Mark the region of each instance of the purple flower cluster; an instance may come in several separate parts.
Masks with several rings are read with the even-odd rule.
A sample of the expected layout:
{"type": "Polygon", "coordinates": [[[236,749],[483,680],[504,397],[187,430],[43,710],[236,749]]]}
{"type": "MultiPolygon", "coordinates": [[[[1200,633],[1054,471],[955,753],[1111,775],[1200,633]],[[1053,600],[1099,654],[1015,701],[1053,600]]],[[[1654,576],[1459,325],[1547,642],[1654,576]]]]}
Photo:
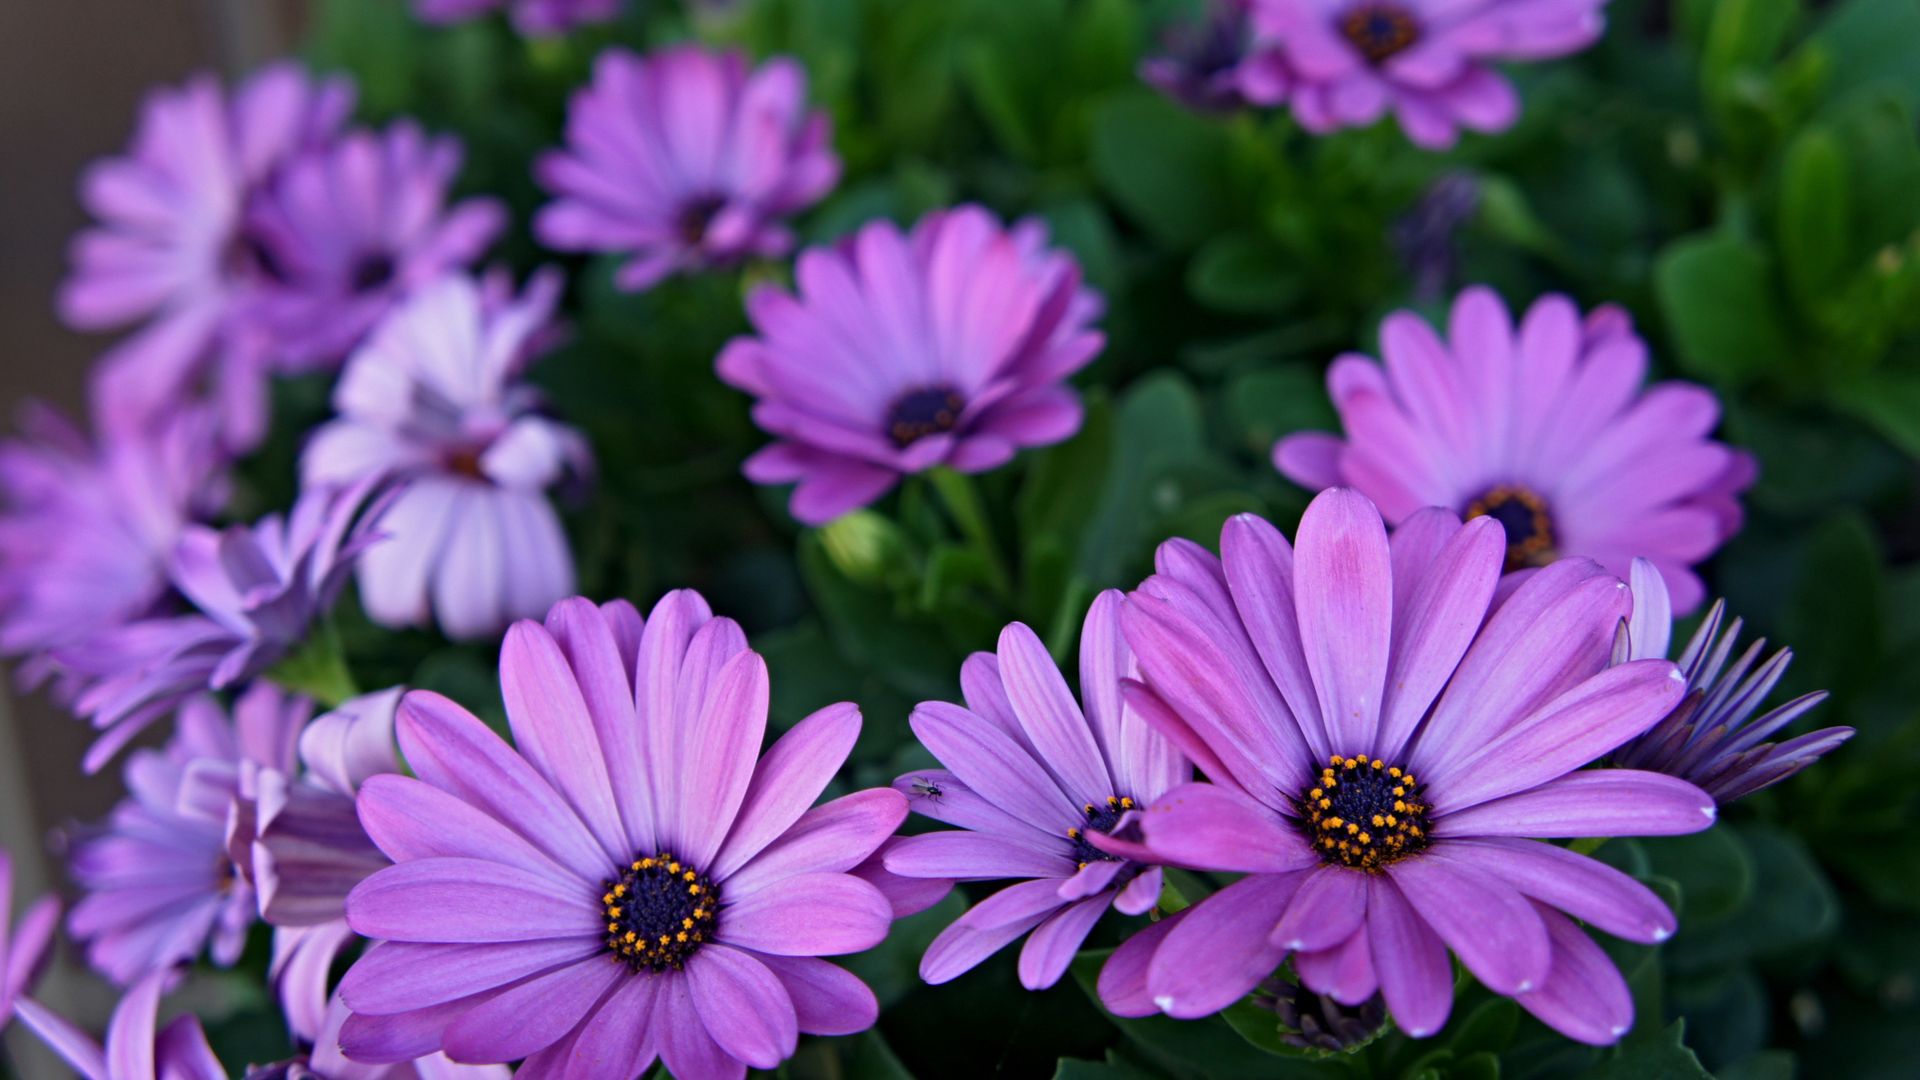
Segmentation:
{"type": "Polygon", "coordinates": [[[577,26],[610,21],[617,16],[626,0],[414,0],[414,8],[420,19],[428,23],[445,24],[463,22],[504,8],[510,14],[514,27],[524,34],[537,37],[561,34],[577,26]]]}

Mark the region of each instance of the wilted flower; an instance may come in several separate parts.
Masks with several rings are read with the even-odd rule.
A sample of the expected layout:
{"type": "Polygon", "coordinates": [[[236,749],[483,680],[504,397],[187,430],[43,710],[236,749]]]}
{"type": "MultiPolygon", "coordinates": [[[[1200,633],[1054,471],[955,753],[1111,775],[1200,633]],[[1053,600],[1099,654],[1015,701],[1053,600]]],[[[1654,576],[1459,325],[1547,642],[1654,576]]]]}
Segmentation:
{"type": "Polygon", "coordinates": [[[1413,296],[1422,303],[1438,301],[1446,292],[1458,268],[1457,232],[1477,212],[1481,197],[1480,182],[1470,173],[1455,171],[1439,176],[1394,223],[1390,237],[1405,269],[1413,280],[1413,296]]]}
{"type": "Polygon", "coordinates": [[[220,532],[206,526],[190,526],[171,558],[171,581],[198,609],[196,613],[130,623],[81,647],[58,650],[55,657],[65,670],[93,681],[75,702],[76,711],[104,732],[84,759],[87,772],[96,771],[136,734],[196,692],[236,686],[270,668],[303,640],[312,621],[331,607],[358,555],[381,537],[371,530],[387,505],[384,497],[368,501],[372,483],[342,490],[308,489],[287,518],[270,514],[251,527],[235,526],[220,532]]]}
{"type": "Polygon", "coordinates": [[[126,763],[125,776],[130,796],[116,807],[106,823],[83,840],[73,852],[71,874],[85,895],[69,915],[68,932],[86,943],[89,964],[121,986],[195,957],[211,942],[213,962],[225,967],[237,962],[255,916],[253,891],[235,869],[227,841],[229,816],[245,766],[289,770],[298,731],[312,713],[312,702],[284,694],[268,682],[251,686],[235,703],[231,721],[211,695],[194,696],[180,708],[176,733],[164,750],[137,750],[126,763]]]}
{"type": "MultiPolygon", "coordinates": [[[[1302,521],[1296,549],[1265,521],[1245,514],[1226,524],[1220,560],[1186,541],[1163,544],[1156,574],[1127,599],[1121,623],[1150,691],[1131,686],[1147,715],[1214,781],[1174,788],[1130,822],[1145,849],[1168,864],[1246,875],[1188,909],[1144,963],[1147,1006],[1183,1018],[1217,1012],[1256,988],[1289,953],[1302,985],[1353,1006],[1381,992],[1399,1028],[1419,1038],[1439,1030],[1454,1000],[1450,949],[1481,983],[1576,1041],[1611,1044],[1632,1025],[1632,1001],[1622,976],[1574,919],[1635,942],[1662,941],[1676,924],[1652,891],[1615,869],[1540,839],[1698,832],[1714,821],[1714,801],[1692,784],[1653,772],[1580,769],[1648,728],[1677,703],[1685,687],[1677,668],[1661,659],[1608,666],[1616,625],[1631,612],[1627,586],[1587,559],[1565,559],[1527,579],[1488,617],[1503,557],[1499,528],[1433,508],[1404,521],[1389,541],[1378,511],[1359,493],[1337,488],[1317,496],[1302,521]]],[[[1112,1007],[1139,1011],[1143,1003],[1126,995],[1112,1007]]]]}
{"type": "Polygon", "coordinates": [[[357,570],[361,603],[375,621],[388,626],[422,625],[432,618],[452,637],[473,638],[497,633],[513,618],[539,615],[573,589],[573,563],[567,540],[545,492],[570,472],[582,472],[590,463],[584,440],[576,431],[537,414],[538,394],[518,379],[549,324],[560,280],[539,274],[522,297],[491,297],[471,278],[449,276],[405,303],[351,359],[333,395],[340,417],[316,431],[301,460],[304,483],[336,486],[385,477],[407,481],[380,525],[387,539],[367,552],[357,570]]]}
{"type": "Polygon", "coordinates": [[[1173,27],[1162,36],[1163,53],[1143,60],[1138,71],[1142,79],[1176,101],[1197,112],[1223,112],[1238,109],[1251,101],[1269,104],[1283,100],[1289,83],[1283,64],[1275,50],[1254,50],[1250,11],[1252,0],[1214,0],[1204,21],[1173,27]]]}
{"type": "Polygon", "coordinates": [[[617,17],[625,0],[414,0],[414,9],[421,20],[433,23],[455,23],[469,20],[496,10],[507,9],[518,32],[530,36],[549,36],[563,33],[576,26],[609,21],[617,17]]]}
{"type": "Polygon", "coordinates": [[[1426,506],[1444,506],[1468,518],[1491,516],[1506,529],[1508,571],[1537,567],[1567,555],[1587,556],[1624,579],[1634,556],[1647,556],[1658,567],[1680,611],[1692,611],[1704,598],[1704,587],[1691,568],[1739,529],[1743,516],[1737,495],[1753,481],[1751,456],[1709,438],[1721,415],[1715,394],[1701,386],[1669,381],[1641,389],[1647,366],[1646,347],[1623,310],[1600,307],[1583,320],[1570,299],[1554,294],[1535,302],[1517,328],[1493,291],[1478,287],[1463,291],[1452,307],[1448,341],[1412,312],[1393,313],[1381,326],[1383,366],[1365,355],[1345,354],[1328,369],[1327,384],[1347,437],[1305,432],[1281,439],[1273,451],[1280,472],[1311,490],[1347,483],[1369,496],[1396,525],[1426,506]]]}
{"type": "Polygon", "coordinates": [[[794,239],[782,220],[820,199],[838,180],[840,164],[832,149],[826,113],[806,110],[806,73],[794,60],[776,57],[750,70],[745,55],[680,45],[642,57],[623,50],[609,50],[598,57],[592,84],[576,93],[568,113],[568,147],[543,156],[535,167],[541,182],[558,197],[537,216],[534,230],[544,243],[559,250],[632,254],[616,279],[622,289],[645,290],[672,273],[787,253],[794,239]]]}
{"type": "MultiPolygon", "coordinates": [[[[0,444],[0,653],[22,657],[82,644],[104,632],[159,612],[170,589],[166,567],[185,526],[214,512],[227,496],[223,465],[209,418],[195,411],[177,413],[152,429],[102,431],[97,443],[49,407],[31,405],[24,416],[25,437],[0,444]]],[[[29,679],[45,675],[48,665],[37,658],[26,669],[29,679]]]]}
{"type": "Polygon", "coordinates": [[[11,857],[7,851],[0,849],[0,1030],[4,1030],[13,1015],[14,1003],[28,991],[45,955],[59,918],[59,903],[54,897],[44,897],[27,907],[16,924],[11,919],[13,868],[11,857]]]}
{"type": "Polygon", "coordinates": [[[184,1014],[156,1032],[159,997],[180,978],[176,971],[159,970],[145,976],[126,991],[111,1018],[104,1048],[73,1024],[28,998],[18,1002],[21,1021],[86,1080],[227,1080],[228,1075],[211,1048],[196,1016],[184,1014]]]}
{"type": "Polygon", "coordinates": [[[250,449],[264,433],[267,414],[265,379],[269,360],[246,342],[228,336],[238,299],[253,285],[257,270],[243,224],[250,199],[294,154],[332,139],[352,107],[352,85],[343,79],[315,80],[294,63],[265,67],[228,95],[211,76],[197,76],[181,86],[151,92],[128,154],[94,164],[81,181],[81,201],[99,221],[72,244],[72,273],[59,294],[62,320],[79,329],[106,329],[146,324],[105,358],[93,384],[97,409],[105,427],[128,431],[168,415],[203,381],[210,384],[228,446],[250,449]]]}
{"type": "Polygon", "coordinates": [[[757,397],[753,419],[779,440],[747,459],[744,472],[757,484],[797,483],[790,509],[803,522],[817,525],[874,501],[906,475],[941,465],[970,473],[1003,466],[1020,448],[1059,442],[1079,430],[1081,401],[1065,380],[1097,355],[1105,339],[1089,327],[1103,309],[1099,295],[1083,287],[1073,258],[1047,246],[1044,226],[1030,219],[1008,230],[979,206],[929,213],[906,235],[888,221],[871,222],[843,244],[804,251],[797,263],[798,296],[772,285],[760,285],[748,299],[748,312],[760,336],[737,338],[725,348],[716,365],[722,380],[757,397]]]}
{"type": "Polygon", "coordinates": [[[973,880],[1028,878],[1001,890],[971,909],[932,941],[919,967],[923,979],[940,984],[965,972],[1031,929],[1018,966],[1022,985],[1041,990],[1056,983],[1097,921],[1110,906],[1132,916],[1152,909],[1161,894],[1161,870],[1110,854],[1092,843],[1132,811],[1148,808],[1169,789],[1189,779],[1192,771],[1176,749],[1121,699],[1121,679],[1138,673],[1119,628],[1120,592],[1111,590],[1097,597],[1086,618],[1081,641],[1081,691],[1086,704],[1084,715],[1043,644],[1025,624],[1012,623],[1001,633],[997,654],[975,653],[961,672],[966,708],[942,702],[922,702],[911,717],[914,734],[950,769],[908,773],[894,783],[919,813],[961,828],[901,838],[886,857],[887,870],[903,876],[973,880]]]}
{"type": "Polygon", "coordinates": [[[1604,0],[1253,0],[1253,20],[1260,41],[1278,49],[1293,80],[1286,99],[1301,126],[1316,133],[1372,124],[1391,110],[1413,143],[1434,150],[1452,146],[1461,127],[1484,132],[1504,131],[1519,116],[1519,100],[1511,84],[1491,65],[1495,63],[1546,60],[1579,51],[1596,42],[1604,28],[1604,0]]]}
{"type": "MultiPolygon", "coordinates": [[[[1687,695],[1665,719],[1612,755],[1612,764],[1674,775],[1700,786],[1722,805],[1793,776],[1853,736],[1852,727],[1834,726],[1776,743],[1766,741],[1828,698],[1825,690],[1808,693],[1753,718],[1792,662],[1792,650],[1782,648],[1760,663],[1766,640],[1754,640],[1736,660],[1732,658],[1743,626],[1739,618],[1727,623],[1724,602],[1716,600],[1676,661],[1686,681],[1687,695]]],[[[1671,638],[1671,616],[1666,587],[1659,573],[1643,558],[1633,562],[1631,584],[1635,602],[1624,655],[1627,659],[1666,658],[1671,638]]]]}
{"type": "Polygon", "coordinates": [[[244,224],[244,253],[251,282],[236,335],[250,335],[279,370],[301,370],[336,365],[363,339],[385,313],[408,294],[474,262],[505,226],[505,208],[494,198],[472,198],[448,205],[449,191],[461,164],[461,146],[453,137],[429,137],[412,121],[399,121],[383,132],[355,131],[290,159],[250,205],[244,224]]]}
{"type": "Polygon", "coordinates": [[[500,662],[501,689],[517,750],[465,710],[439,695],[417,690],[402,699],[400,745],[416,777],[374,775],[360,788],[359,816],[378,846],[397,863],[358,885],[347,901],[349,924],[377,943],[348,971],[339,991],[351,1011],[340,1038],[349,1059],[374,1063],[404,1060],[437,1049],[462,1062],[525,1061],[531,1074],[568,1078],[642,1075],[658,1057],[678,1078],[741,1077],[748,1066],[772,1069],[794,1052],[798,1033],[850,1034],[873,1024],[878,1002],[860,980],[818,957],[862,951],[884,938],[893,913],[886,895],[849,871],[865,862],[906,815],[905,799],[891,789],[861,791],[808,810],[849,753],[860,727],[853,705],[833,705],[800,722],[755,762],[766,729],[767,669],[733,621],[712,616],[699,594],[682,590],[663,599],[644,623],[630,604],[563,600],[541,624],[523,621],[508,630],[500,662]]]}

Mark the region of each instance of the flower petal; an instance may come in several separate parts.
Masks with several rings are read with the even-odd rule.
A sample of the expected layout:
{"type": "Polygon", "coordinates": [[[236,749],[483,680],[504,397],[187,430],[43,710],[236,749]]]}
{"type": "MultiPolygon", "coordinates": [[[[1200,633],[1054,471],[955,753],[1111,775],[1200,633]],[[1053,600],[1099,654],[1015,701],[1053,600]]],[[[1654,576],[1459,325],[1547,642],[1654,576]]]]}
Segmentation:
{"type": "Polygon", "coordinates": [[[1110,897],[1097,895],[1070,904],[1049,917],[1032,931],[1019,956],[1018,973],[1022,986],[1030,990],[1044,990],[1054,985],[1064,973],[1087,936],[1109,906],[1110,897]]]}
{"type": "Polygon", "coordinates": [[[761,955],[757,957],[784,985],[795,1009],[799,1031],[808,1034],[830,1036],[857,1034],[873,1026],[878,1017],[879,1005],[874,993],[858,978],[837,965],[816,958],[761,955]]]}
{"type": "Polygon", "coordinates": [[[1333,488],[1315,497],[1303,517],[1297,536],[1294,583],[1302,650],[1314,685],[1331,752],[1351,755],[1376,744],[1393,630],[1391,557],[1384,524],[1374,504],[1350,488],[1333,488]]]}
{"type": "Polygon", "coordinates": [[[555,1043],[572,1031],[618,980],[632,977],[624,966],[597,956],[535,976],[489,997],[464,1012],[447,1026],[442,1044],[447,1057],[463,1063],[495,1063],[516,1061],[555,1043]]]}
{"type": "Polygon", "coordinates": [[[534,941],[539,939],[595,936],[600,928],[593,895],[572,895],[548,878],[516,867],[474,859],[441,857],[415,860],[379,871],[358,885],[347,898],[347,919],[356,932],[371,938],[437,943],[534,941]]]}
{"type": "Polygon", "coordinates": [[[1542,986],[1515,999],[1539,1020],[1571,1039],[1597,1046],[1611,1045],[1632,1028],[1634,1013],[1632,996],[1622,975],[1598,945],[1568,918],[1541,905],[1535,905],[1552,941],[1553,964],[1542,986]]]}
{"type": "Polygon", "coordinates": [[[1036,752],[1038,761],[1057,778],[1065,792],[1088,802],[1118,793],[1087,721],[1044,645],[1027,625],[1016,622],[1005,627],[1000,635],[998,651],[1001,675],[1016,716],[1036,752]]]}
{"type": "Polygon", "coordinates": [[[1307,874],[1298,871],[1284,874],[1250,874],[1188,909],[1186,918],[1167,937],[1149,965],[1148,986],[1154,1005],[1172,1017],[1188,1019],[1209,1015],[1234,1003],[1270,975],[1286,954],[1286,948],[1269,943],[1271,932],[1307,874]]]}
{"type": "Polygon", "coordinates": [[[861,715],[856,705],[841,702],[807,716],[772,745],[760,760],[726,840],[710,869],[717,880],[723,880],[779,837],[806,812],[844,762],[861,730],[861,715]]]}
{"type": "Polygon", "coordinates": [[[1449,856],[1491,873],[1534,900],[1560,910],[1623,939],[1648,944],[1662,942],[1673,934],[1678,924],[1672,911],[1646,886],[1614,868],[1589,857],[1549,843],[1529,839],[1491,838],[1449,841],[1444,848],[1449,856]]]}
{"type": "Polygon", "coordinates": [[[762,963],[748,953],[713,942],[686,966],[685,975],[701,1023],[724,1051],[754,1068],[773,1069],[796,1050],[798,1034],[796,1008],[780,979],[762,963]]]}
{"type": "Polygon", "coordinates": [[[1444,1026],[1451,1009],[1454,977],[1445,943],[1421,917],[1389,874],[1369,878],[1369,919],[1367,929],[1374,964],[1383,995],[1397,1025],[1416,1038],[1430,1036],[1444,1026]]]}
{"type": "Polygon", "coordinates": [[[991,880],[1009,878],[1050,878],[1063,880],[1073,875],[1075,866],[1067,856],[1064,839],[1059,853],[1046,853],[988,835],[959,831],[944,831],[903,837],[889,849],[885,864],[889,872],[909,877],[966,880],[991,880]]]}
{"type": "Polygon", "coordinates": [[[1348,939],[1364,925],[1366,913],[1366,874],[1341,867],[1324,865],[1309,872],[1272,932],[1272,942],[1292,952],[1314,952],[1333,949],[1348,939]]]}
{"type": "Polygon", "coordinates": [[[892,907],[878,889],[863,880],[844,873],[812,873],[787,878],[778,888],[762,890],[735,902],[726,902],[720,912],[718,940],[759,952],[775,955],[836,955],[867,950],[884,938],[892,918],[892,907]]]}
{"type": "Polygon", "coordinates": [[[1216,784],[1194,783],[1175,788],[1140,812],[1139,820],[1146,845],[1166,862],[1204,870],[1271,874],[1303,869],[1318,861],[1301,834],[1281,822],[1272,811],[1244,795],[1216,784]]]}
{"type": "Polygon", "coordinates": [[[1552,955],[1546,932],[1528,900],[1505,882],[1470,864],[1448,858],[1436,849],[1389,865],[1387,872],[1422,918],[1482,983],[1497,993],[1513,995],[1537,988],[1546,977],[1552,955]]]}
{"type": "Polygon", "coordinates": [[[1713,798],[1689,782],[1657,773],[1623,769],[1606,769],[1572,773],[1537,786],[1436,818],[1431,833],[1437,837],[1507,836],[1546,839],[1562,838],[1673,835],[1697,832],[1714,824],[1717,812],[1713,798]]]}

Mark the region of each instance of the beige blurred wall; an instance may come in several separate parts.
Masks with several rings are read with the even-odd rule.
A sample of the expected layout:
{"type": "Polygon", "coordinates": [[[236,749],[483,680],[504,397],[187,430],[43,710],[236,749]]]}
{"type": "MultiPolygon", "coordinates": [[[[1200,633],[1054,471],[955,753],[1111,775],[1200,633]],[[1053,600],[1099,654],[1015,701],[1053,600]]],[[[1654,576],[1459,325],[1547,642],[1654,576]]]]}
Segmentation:
{"type": "MultiPolygon", "coordinates": [[[[9,424],[23,398],[44,398],[70,411],[80,410],[86,368],[104,341],[65,331],[53,317],[52,296],[63,271],[65,245],[84,220],[73,194],[74,177],[86,162],[125,144],[142,93],[153,84],[174,81],[195,69],[241,72],[286,49],[299,23],[301,0],[0,0],[0,420],[9,424]]],[[[76,765],[90,733],[36,695],[20,696],[7,680],[0,692],[0,839],[17,862],[16,897],[33,896],[64,883],[45,851],[47,837],[63,823],[100,817],[121,790],[116,776],[82,778],[76,765]]],[[[79,974],[65,955],[39,992],[51,1007],[73,1010],[95,1027],[112,999],[97,980],[79,974]]],[[[7,1046],[24,1078],[65,1074],[22,1031],[7,1034],[7,1046]]]]}

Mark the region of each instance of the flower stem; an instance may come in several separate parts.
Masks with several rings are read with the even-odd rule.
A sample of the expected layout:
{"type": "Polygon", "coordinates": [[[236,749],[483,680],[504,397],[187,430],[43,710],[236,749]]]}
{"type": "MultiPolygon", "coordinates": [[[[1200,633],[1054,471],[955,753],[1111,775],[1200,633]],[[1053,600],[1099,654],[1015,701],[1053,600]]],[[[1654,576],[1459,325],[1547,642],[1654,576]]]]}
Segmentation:
{"type": "Polygon", "coordinates": [[[323,621],[306,642],[268,671],[266,677],[285,688],[312,698],[323,708],[331,709],[358,695],[359,690],[347,664],[337,631],[331,621],[323,621]]]}
{"type": "Polygon", "coordinates": [[[1013,597],[1012,581],[976,486],[971,477],[950,468],[940,467],[925,474],[964,536],[979,553],[987,566],[993,588],[1002,601],[1011,605],[1013,597]]]}

